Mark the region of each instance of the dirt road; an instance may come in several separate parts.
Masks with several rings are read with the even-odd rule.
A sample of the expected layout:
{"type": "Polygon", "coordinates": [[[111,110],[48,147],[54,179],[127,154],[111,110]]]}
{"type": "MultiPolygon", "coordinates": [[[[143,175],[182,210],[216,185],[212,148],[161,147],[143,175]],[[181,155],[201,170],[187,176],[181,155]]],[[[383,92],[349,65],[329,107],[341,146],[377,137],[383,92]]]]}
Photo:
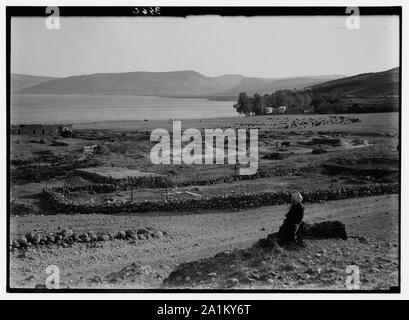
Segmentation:
{"type": "MultiPolygon", "coordinates": [[[[62,248],[55,247],[35,249],[24,254],[18,251],[10,254],[10,287],[19,287],[30,288],[44,285],[46,276],[45,270],[48,265],[56,265],[60,268],[61,287],[74,288],[158,288],[164,279],[175,267],[181,263],[213,256],[221,251],[248,247],[257,240],[278,228],[289,206],[275,206],[231,212],[167,213],[159,213],[124,215],[67,215],[16,217],[11,217],[11,240],[30,231],[54,231],[60,228],[72,227],[76,231],[116,231],[149,226],[168,232],[168,236],[158,239],[136,241],[115,240],[92,244],[75,243],[72,247],[62,248]],[[125,281],[121,281],[121,274],[114,273],[133,263],[140,267],[133,276],[125,281]]],[[[398,257],[399,228],[398,195],[382,196],[334,201],[308,205],[305,214],[305,222],[317,222],[323,220],[339,220],[346,224],[348,235],[363,236],[370,243],[385,249],[384,254],[396,265],[398,257]]]]}

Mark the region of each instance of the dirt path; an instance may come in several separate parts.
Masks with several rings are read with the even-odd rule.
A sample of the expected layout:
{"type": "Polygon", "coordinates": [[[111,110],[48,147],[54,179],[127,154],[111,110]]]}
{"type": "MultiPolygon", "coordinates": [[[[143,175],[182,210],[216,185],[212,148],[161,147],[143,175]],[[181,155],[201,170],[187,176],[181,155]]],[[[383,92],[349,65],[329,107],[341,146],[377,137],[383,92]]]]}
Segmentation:
{"type": "MultiPolygon", "coordinates": [[[[41,248],[28,252],[24,255],[18,252],[10,253],[10,287],[34,287],[45,283],[45,268],[50,265],[57,265],[60,269],[62,287],[79,288],[113,288],[158,288],[163,280],[178,264],[212,256],[221,251],[248,247],[257,240],[278,228],[289,206],[275,206],[232,212],[210,212],[181,214],[173,213],[158,213],[127,215],[68,215],[17,217],[11,217],[11,238],[35,230],[54,231],[59,227],[64,228],[71,227],[76,231],[115,231],[148,226],[166,231],[170,236],[157,239],[136,242],[116,240],[93,244],[77,244],[67,248],[41,248]],[[132,280],[120,281],[120,275],[114,273],[133,263],[149,267],[137,270],[132,280]],[[114,280],[106,282],[105,277],[111,274],[109,278],[114,280]]],[[[361,235],[371,242],[376,242],[381,246],[397,248],[399,229],[398,195],[392,195],[334,201],[307,205],[305,219],[308,223],[329,219],[335,219],[346,223],[348,235],[361,235]]]]}

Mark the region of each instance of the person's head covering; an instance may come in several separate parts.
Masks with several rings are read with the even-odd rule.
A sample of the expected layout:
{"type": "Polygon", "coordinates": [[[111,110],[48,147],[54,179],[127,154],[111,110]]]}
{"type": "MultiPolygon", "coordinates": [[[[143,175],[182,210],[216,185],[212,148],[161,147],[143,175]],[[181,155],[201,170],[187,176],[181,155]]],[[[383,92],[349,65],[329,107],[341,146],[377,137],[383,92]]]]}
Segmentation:
{"type": "Polygon", "coordinates": [[[296,191],[291,194],[291,201],[294,203],[301,203],[303,199],[302,195],[297,191],[296,191]]]}

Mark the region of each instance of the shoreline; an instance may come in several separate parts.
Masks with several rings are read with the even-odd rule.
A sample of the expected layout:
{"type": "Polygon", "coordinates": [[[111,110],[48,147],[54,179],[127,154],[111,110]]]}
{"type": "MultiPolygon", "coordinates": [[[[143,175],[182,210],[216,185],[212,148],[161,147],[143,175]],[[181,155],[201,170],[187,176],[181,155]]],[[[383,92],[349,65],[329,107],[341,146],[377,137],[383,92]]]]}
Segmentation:
{"type": "MultiPolygon", "coordinates": [[[[126,131],[151,131],[158,128],[172,129],[174,120],[182,121],[182,129],[193,128],[201,129],[210,128],[219,128],[224,129],[229,128],[240,127],[257,128],[261,130],[290,132],[295,129],[275,128],[272,123],[287,119],[298,118],[310,118],[347,117],[358,118],[363,121],[357,126],[352,131],[365,129],[365,126],[372,127],[367,121],[376,116],[379,127],[383,127],[386,123],[380,123],[388,119],[393,122],[396,122],[396,128],[399,129],[399,112],[384,112],[382,113],[353,113],[331,114],[285,114],[281,115],[273,114],[257,116],[245,116],[237,114],[237,116],[204,118],[200,119],[196,118],[179,119],[179,118],[166,119],[126,120],[114,120],[74,123],[63,122],[57,123],[51,123],[45,122],[35,123],[35,125],[71,125],[74,130],[103,130],[126,131]]],[[[319,130],[330,131],[336,131],[343,130],[343,125],[336,125],[332,127],[323,126],[314,128],[297,129],[297,131],[319,130]]],[[[10,127],[17,126],[23,124],[10,124],[10,127]]],[[[34,125],[34,123],[26,123],[23,125],[34,125]]]]}
{"type": "MultiPolygon", "coordinates": [[[[361,118],[367,118],[373,115],[379,115],[383,114],[389,117],[399,117],[399,112],[385,112],[383,113],[365,113],[329,114],[288,114],[278,115],[274,114],[257,116],[244,116],[238,115],[234,117],[220,117],[197,119],[177,119],[167,120],[163,119],[151,120],[127,120],[87,122],[73,124],[74,129],[82,130],[86,129],[111,130],[133,130],[137,131],[150,130],[153,128],[163,128],[167,129],[172,127],[173,120],[178,120],[182,122],[182,128],[186,129],[187,128],[225,128],[231,125],[240,125],[245,126],[252,125],[259,126],[263,125],[272,119],[300,117],[314,117],[345,116],[361,118]]],[[[328,128],[332,131],[339,128],[338,126],[333,128],[328,128]]],[[[280,131],[292,131],[284,129],[280,131]]]]}

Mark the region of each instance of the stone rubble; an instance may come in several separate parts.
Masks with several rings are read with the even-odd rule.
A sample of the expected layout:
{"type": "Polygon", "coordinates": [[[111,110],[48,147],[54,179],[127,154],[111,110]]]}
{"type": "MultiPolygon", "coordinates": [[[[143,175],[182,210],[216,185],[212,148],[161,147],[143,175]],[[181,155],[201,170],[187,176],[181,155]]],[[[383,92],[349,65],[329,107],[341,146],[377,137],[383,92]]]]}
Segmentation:
{"type": "Polygon", "coordinates": [[[115,233],[87,231],[88,232],[76,232],[71,229],[65,229],[54,232],[46,233],[30,232],[15,239],[11,243],[11,250],[19,249],[20,250],[26,250],[29,248],[35,248],[37,247],[55,245],[65,247],[77,243],[92,243],[108,241],[116,239],[121,240],[141,240],[158,239],[168,235],[165,231],[161,231],[150,227],[143,227],[145,228],[122,230],[115,233]]]}

